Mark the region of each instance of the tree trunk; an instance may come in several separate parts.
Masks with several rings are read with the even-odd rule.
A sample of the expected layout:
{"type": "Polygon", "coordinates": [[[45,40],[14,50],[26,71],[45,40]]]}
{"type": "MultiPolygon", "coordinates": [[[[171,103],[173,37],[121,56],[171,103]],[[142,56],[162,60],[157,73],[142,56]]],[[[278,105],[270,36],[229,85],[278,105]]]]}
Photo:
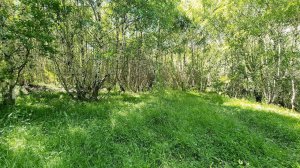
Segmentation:
{"type": "Polygon", "coordinates": [[[14,86],[9,86],[8,90],[7,91],[3,96],[4,97],[3,104],[6,105],[14,105],[15,103],[15,99],[13,98],[13,94],[14,86]]]}
{"type": "Polygon", "coordinates": [[[291,82],[292,84],[292,93],[291,102],[291,106],[292,110],[295,110],[295,103],[296,95],[295,82],[293,78],[291,82]]]}

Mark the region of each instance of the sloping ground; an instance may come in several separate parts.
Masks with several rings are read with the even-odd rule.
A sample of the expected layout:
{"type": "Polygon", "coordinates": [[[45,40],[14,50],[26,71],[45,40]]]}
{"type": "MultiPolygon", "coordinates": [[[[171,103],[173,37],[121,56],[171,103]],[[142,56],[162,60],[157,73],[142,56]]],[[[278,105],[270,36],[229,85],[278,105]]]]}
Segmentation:
{"type": "Polygon", "coordinates": [[[210,94],[187,93],[174,91],[156,93],[135,95],[136,94],[112,95],[101,102],[87,103],[76,102],[67,98],[64,94],[52,94],[46,93],[26,96],[18,100],[18,105],[12,109],[1,109],[0,128],[0,167],[210,167],[300,167],[300,114],[273,106],[262,105],[242,100],[229,99],[210,94]]]}

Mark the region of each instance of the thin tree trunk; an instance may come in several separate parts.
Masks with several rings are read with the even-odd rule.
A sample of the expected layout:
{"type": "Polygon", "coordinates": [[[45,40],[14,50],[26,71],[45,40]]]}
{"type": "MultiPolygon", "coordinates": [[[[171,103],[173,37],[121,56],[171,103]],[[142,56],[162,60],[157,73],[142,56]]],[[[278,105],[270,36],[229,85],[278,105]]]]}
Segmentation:
{"type": "Polygon", "coordinates": [[[293,79],[291,80],[292,86],[292,91],[291,102],[291,106],[292,110],[295,110],[295,105],[296,93],[295,80],[293,79]]]}
{"type": "Polygon", "coordinates": [[[10,85],[7,91],[3,96],[4,97],[3,104],[6,105],[14,105],[15,103],[15,99],[13,98],[13,94],[14,86],[12,86],[10,85]]]}

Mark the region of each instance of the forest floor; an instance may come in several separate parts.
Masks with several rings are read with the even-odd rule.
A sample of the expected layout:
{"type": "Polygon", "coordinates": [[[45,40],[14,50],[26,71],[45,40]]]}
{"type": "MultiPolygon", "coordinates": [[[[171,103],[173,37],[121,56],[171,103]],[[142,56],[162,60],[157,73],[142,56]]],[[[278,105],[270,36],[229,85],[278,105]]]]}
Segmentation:
{"type": "Polygon", "coordinates": [[[300,114],[286,109],[271,105],[259,104],[244,100],[231,99],[212,94],[202,94],[190,92],[169,91],[155,93],[111,95],[99,102],[79,102],[69,99],[64,93],[40,93],[32,94],[18,98],[16,107],[6,108],[1,108],[0,127],[0,167],[83,167],[196,167],[300,167],[300,114]]]}

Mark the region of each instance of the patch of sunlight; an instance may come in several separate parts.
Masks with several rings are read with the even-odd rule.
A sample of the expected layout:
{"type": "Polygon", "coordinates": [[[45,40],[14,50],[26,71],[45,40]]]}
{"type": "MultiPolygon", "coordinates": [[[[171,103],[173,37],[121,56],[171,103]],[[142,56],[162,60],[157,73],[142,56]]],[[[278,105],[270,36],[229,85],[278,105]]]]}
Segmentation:
{"type": "Polygon", "coordinates": [[[133,108],[137,109],[142,108],[147,104],[144,102],[140,102],[140,103],[135,104],[134,103],[133,108]]]}
{"type": "Polygon", "coordinates": [[[127,116],[129,112],[127,111],[119,111],[118,114],[125,117],[126,116],[127,116]]]}
{"type": "Polygon", "coordinates": [[[37,104],[33,104],[29,106],[34,107],[40,109],[42,109],[45,108],[43,109],[48,108],[52,108],[52,106],[46,104],[42,104],[36,103],[37,104]]]}
{"type": "Polygon", "coordinates": [[[116,119],[112,118],[111,119],[111,125],[112,129],[114,129],[116,125],[116,119]]]}
{"type": "Polygon", "coordinates": [[[39,109],[48,109],[54,107],[46,104],[37,103],[27,102],[26,103],[25,105],[28,107],[31,107],[39,109]]]}
{"type": "Polygon", "coordinates": [[[17,127],[10,132],[6,138],[6,141],[9,148],[9,150],[11,150],[15,152],[17,151],[21,151],[25,149],[26,147],[26,138],[24,137],[28,136],[28,134],[27,130],[25,126],[21,127],[17,127]]]}
{"type": "MultiPolygon", "coordinates": [[[[48,84],[41,82],[37,84],[40,86],[42,86],[54,91],[61,92],[65,92],[65,91],[61,85],[56,83],[54,84],[48,84]]],[[[53,76],[55,74],[51,74],[50,76],[52,76],[52,78],[56,78],[57,77],[53,76]]],[[[48,76],[49,74],[50,73],[52,72],[47,71],[47,72],[48,76]]],[[[54,79],[50,79],[52,80],[54,79]]]]}
{"type": "Polygon", "coordinates": [[[140,98],[141,96],[141,94],[137,93],[132,93],[134,92],[130,93],[131,96],[136,98],[140,98]]]}
{"type": "Polygon", "coordinates": [[[199,97],[200,96],[199,92],[191,91],[186,92],[194,96],[199,97]]]}
{"type": "Polygon", "coordinates": [[[85,129],[81,127],[77,126],[69,126],[68,131],[73,135],[79,135],[77,134],[85,135],[86,133],[85,129]]]}
{"type": "Polygon", "coordinates": [[[25,150],[30,150],[35,153],[39,153],[43,151],[45,149],[42,143],[36,136],[32,135],[33,133],[31,132],[36,131],[34,127],[32,130],[28,130],[27,128],[23,126],[24,127],[18,127],[11,131],[5,139],[9,149],[10,150],[14,152],[21,152],[25,150]]]}
{"type": "Polygon", "coordinates": [[[43,166],[46,168],[57,167],[61,167],[61,166],[63,162],[62,158],[60,156],[56,155],[53,156],[53,155],[49,157],[48,157],[45,165],[43,166]]]}
{"type": "Polygon", "coordinates": [[[277,114],[289,117],[300,119],[300,113],[281,107],[275,105],[265,104],[261,104],[241,99],[230,99],[224,103],[225,106],[238,107],[243,109],[256,110],[266,112],[276,113],[277,114]]]}
{"type": "Polygon", "coordinates": [[[26,147],[26,139],[23,137],[19,138],[15,138],[9,139],[8,143],[9,149],[10,150],[14,152],[16,152],[23,151],[26,147]]]}
{"type": "MultiPolygon", "coordinates": [[[[118,116],[125,117],[123,118],[130,117],[132,116],[130,115],[135,115],[137,117],[142,117],[140,111],[141,110],[145,109],[145,108],[147,104],[152,102],[156,100],[157,99],[152,98],[152,99],[145,101],[147,102],[143,101],[138,103],[135,103],[125,102],[123,103],[127,105],[123,108],[120,108],[112,109],[112,114],[110,119],[111,127],[113,130],[116,126],[118,121],[118,116]]],[[[141,96],[139,95],[134,93],[130,95],[132,95],[141,96]]]]}
{"type": "Polygon", "coordinates": [[[116,115],[117,114],[124,117],[128,116],[129,114],[135,112],[139,109],[141,109],[145,107],[146,103],[145,102],[141,102],[136,104],[127,103],[130,107],[130,109],[123,109],[119,111],[116,111],[116,115]]]}
{"type": "Polygon", "coordinates": [[[37,154],[42,152],[45,151],[45,148],[41,141],[35,140],[29,140],[31,141],[27,141],[27,144],[26,148],[29,149],[35,153],[37,153],[37,154]]]}

